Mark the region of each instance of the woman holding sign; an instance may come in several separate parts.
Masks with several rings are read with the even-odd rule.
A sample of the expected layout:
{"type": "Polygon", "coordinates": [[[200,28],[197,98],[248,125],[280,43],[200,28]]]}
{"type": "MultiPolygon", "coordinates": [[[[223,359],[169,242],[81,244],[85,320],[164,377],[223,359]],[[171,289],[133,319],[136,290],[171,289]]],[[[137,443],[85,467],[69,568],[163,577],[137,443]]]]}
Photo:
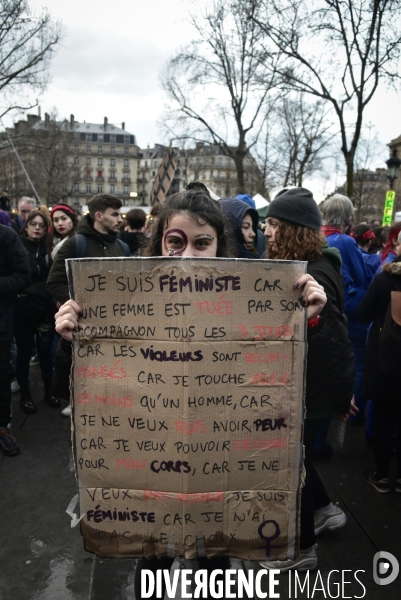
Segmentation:
{"type": "MultiPolygon", "coordinates": [[[[154,257],[162,256],[174,258],[187,257],[216,257],[229,258],[233,255],[229,242],[229,232],[219,204],[211,199],[204,191],[196,189],[177,194],[168,199],[160,214],[159,220],[153,232],[148,246],[145,250],[146,255],[154,257]]],[[[300,290],[302,301],[307,310],[308,318],[314,320],[321,311],[326,302],[326,295],[322,286],[309,274],[305,274],[295,282],[295,287],[300,290]]],[[[78,329],[78,319],[81,308],[74,300],[69,300],[60,309],[56,317],[56,330],[68,341],[72,341],[72,331],[78,329]]],[[[169,557],[158,559],[154,557],[149,560],[143,559],[139,562],[135,577],[135,591],[137,599],[141,598],[141,572],[145,569],[153,571],[170,568],[174,559],[169,557]]],[[[225,569],[229,567],[229,557],[204,558],[200,557],[198,561],[201,568],[205,569],[209,572],[215,569],[225,569]]],[[[319,324],[315,329],[321,331],[319,324]]]]}
{"type": "Polygon", "coordinates": [[[281,190],[267,208],[265,234],[267,241],[267,258],[282,260],[299,260],[308,262],[307,273],[322,285],[327,295],[327,303],[322,311],[322,321],[329,327],[330,335],[326,344],[316,344],[313,337],[314,323],[309,320],[308,339],[308,353],[305,400],[307,412],[304,429],[306,480],[302,493],[300,555],[297,559],[261,564],[266,568],[307,570],[317,567],[317,557],[315,547],[315,536],[326,529],[333,530],[346,524],[346,514],[337,506],[332,504],[312,463],[312,457],[317,432],[335,412],[344,421],[357,410],[353,402],[354,360],[351,344],[348,338],[344,308],[341,272],[341,258],[337,250],[328,246],[324,236],[320,233],[321,217],[318,207],[310,191],[303,188],[291,188],[281,190]]]}

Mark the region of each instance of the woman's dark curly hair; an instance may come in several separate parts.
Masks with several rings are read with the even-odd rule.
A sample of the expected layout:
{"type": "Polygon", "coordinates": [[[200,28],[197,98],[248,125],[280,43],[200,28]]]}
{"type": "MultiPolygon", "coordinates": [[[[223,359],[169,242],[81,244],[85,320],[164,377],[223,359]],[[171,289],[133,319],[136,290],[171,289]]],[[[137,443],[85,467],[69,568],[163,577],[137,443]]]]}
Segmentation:
{"type": "Polygon", "coordinates": [[[326,242],[324,235],[319,232],[308,227],[280,220],[276,235],[276,248],[269,248],[268,255],[268,259],[293,260],[298,260],[310,262],[321,260],[322,256],[322,249],[326,242]]]}
{"type": "Polygon", "coordinates": [[[228,233],[229,229],[225,218],[220,208],[219,203],[211,199],[210,196],[200,189],[195,189],[177,193],[169,197],[166,201],[159,215],[159,218],[148,244],[142,249],[142,255],[155,257],[162,256],[162,242],[164,233],[172,217],[180,213],[184,213],[200,225],[208,224],[216,231],[217,237],[217,251],[216,256],[226,258],[236,256],[232,249],[228,233]]]}

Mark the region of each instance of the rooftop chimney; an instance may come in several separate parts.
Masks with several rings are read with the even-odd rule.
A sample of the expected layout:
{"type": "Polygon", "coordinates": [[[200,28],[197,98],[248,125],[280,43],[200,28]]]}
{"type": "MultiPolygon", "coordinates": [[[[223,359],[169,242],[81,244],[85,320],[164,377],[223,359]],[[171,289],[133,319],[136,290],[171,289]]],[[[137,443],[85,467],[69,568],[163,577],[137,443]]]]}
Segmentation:
{"type": "Polygon", "coordinates": [[[70,116],[70,128],[73,129],[74,129],[74,116],[72,113],[70,116]]]}
{"type": "Polygon", "coordinates": [[[122,122],[122,129],[125,130],[125,122],[122,122]]]}
{"type": "Polygon", "coordinates": [[[45,127],[48,127],[49,125],[50,118],[48,113],[46,111],[45,116],[45,127]]]}
{"type": "Polygon", "coordinates": [[[104,130],[106,131],[107,129],[108,121],[107,117],[104,117],[104,130]]]}

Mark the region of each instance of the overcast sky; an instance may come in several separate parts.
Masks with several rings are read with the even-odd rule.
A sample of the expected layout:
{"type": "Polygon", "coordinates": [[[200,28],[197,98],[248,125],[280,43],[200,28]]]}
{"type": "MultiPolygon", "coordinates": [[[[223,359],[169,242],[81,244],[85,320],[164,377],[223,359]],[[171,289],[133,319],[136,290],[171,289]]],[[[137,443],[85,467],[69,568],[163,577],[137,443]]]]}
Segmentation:
{"type": "MultiPolygon", "coordinates": [[[[69,118],[70,114],[74,114],[76,120],[101,124],[106,115],[110,123],[121,125],[124,121],[127,130],[136,135],[138,143],[142,148],[163,140],[157,124],[163,111],[164,97],[159,78],[162,67],[179,47],[189,41],[192,33],[187,14],[205,1],[179,0],[116,0],[110,4],[93,0],[70,0],[66,3],[55,0],[30,0],[30,5],[36,10],[45,5],[54,17],[64,23],[66,36],[56,53],[51,68],[52,82],[40,102],[42,114],[56,108],[60,116],[69,118]]],[[[372,122],[377,129],[383,150],[383,161],[379,156],[374,167],[384,165],[388,150],[385,145],[392,139],[401,135],[400,100],[394,92],[389,92],[383,87],[376,95],[366,111],[365,122],[372,122]]]]}

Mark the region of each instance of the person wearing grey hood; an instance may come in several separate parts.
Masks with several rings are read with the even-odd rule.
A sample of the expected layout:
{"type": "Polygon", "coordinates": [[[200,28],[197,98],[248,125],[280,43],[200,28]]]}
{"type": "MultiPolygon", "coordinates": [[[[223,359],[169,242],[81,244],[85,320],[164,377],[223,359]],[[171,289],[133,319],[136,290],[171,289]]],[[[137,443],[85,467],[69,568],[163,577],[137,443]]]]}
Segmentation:
{"type": "Polygon", "coordinates": [[[259,216],[256,210],[252,208],[244,201],[233,198],[223,198],[219,200],[221,208],[230,225],[234,243],[236,248],[236,258],[242,258],[255,259],[259,257],[253,241],[257,237],[257,232],[259,216]]]}

